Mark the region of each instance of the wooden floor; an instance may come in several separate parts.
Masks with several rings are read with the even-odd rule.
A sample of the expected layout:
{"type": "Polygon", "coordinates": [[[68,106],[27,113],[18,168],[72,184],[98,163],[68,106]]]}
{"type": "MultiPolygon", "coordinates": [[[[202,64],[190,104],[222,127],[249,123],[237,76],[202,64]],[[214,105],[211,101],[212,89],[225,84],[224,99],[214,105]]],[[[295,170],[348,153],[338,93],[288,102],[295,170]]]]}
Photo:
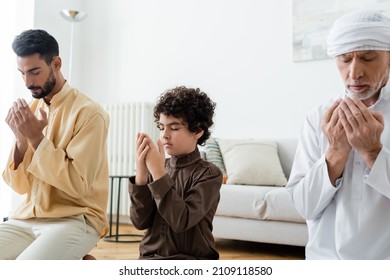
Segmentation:
{"type": "MultiPolygon", "coordinates": [[[[227,260],[235,259],[239,260],[295,260],[304,259],[304,247],[291,246],[260,243],[231,240],[227,240],[217,239],[216,242],[217,249],[220,254],[220,260],[227,260]]],[[[134,260],[138,259],[139,253],[139,242],[130,243],[110,242],[102,239],[90,253],[99,260],[134,260]]],[[[143,234],[129,224],[121,224],[119,228],[121,234],[143,234]]],[[[128,240],[133,238],[124,236],[119,240],[128,240]]]]}

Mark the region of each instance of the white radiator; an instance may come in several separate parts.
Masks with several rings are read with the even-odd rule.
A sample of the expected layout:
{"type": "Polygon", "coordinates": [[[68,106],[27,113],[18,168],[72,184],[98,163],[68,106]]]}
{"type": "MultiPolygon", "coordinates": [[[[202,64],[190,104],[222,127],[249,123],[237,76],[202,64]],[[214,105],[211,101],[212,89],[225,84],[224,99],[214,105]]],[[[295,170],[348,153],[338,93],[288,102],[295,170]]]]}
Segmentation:
{"type": "MultiPolygon", "coordinates": [[[[109,166],[109,176],[130,176],[135,174],[135,146],[137,134],[139,131],[146,132],[155,142],[158,138],[159,132],[154,121],[153,112],[153,104],[146,102],[127,102],[129,103],[107,104],[102,104],[103,109],[110,115],[110,125],[107,143],[109,166]]],[[[120,195],[119,204],[119,215],[128,216],[130,203],[128,195],[128,180],[122,180],[120,187],[114,185],[113,192],[109,194],[113,197],[113,212],[116,216],[116,212],[118,201],[118,195],[120,195]],[[120,194],[117,193],[120,188],[120,194]]],[[[108,210],[110,215],[110,208],[108,210]]],[[[117,184],[116,180],[114,183],[117,184]]]]}

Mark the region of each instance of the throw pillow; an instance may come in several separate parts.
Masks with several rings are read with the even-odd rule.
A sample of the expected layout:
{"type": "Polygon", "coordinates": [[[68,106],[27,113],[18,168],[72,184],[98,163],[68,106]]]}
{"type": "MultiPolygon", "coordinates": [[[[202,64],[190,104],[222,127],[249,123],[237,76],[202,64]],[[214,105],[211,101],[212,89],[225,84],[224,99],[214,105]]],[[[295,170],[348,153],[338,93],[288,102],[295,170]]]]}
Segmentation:
{"type": "Polygon", "coordinates": [[[226,176],[227,176],[225,167],[221,152],[220,151],[219,145],[216,138],[215,138],[210,137],[206,142],[204,147],[204,151],[206,156],[206,160],[214,164],[218,167],[219,167],[223,174],[224,178],[224,182],[226,182],[226,176]]]}
{"type": "Polygon", "coordinates": [[[219,145],[223,158],[227,174],[227,184],[260,185],[285,186],[287,182],[278,155],[276,142],[270,140],[250,139],[245,140],[237,139],[219,139],[219,145]]]}

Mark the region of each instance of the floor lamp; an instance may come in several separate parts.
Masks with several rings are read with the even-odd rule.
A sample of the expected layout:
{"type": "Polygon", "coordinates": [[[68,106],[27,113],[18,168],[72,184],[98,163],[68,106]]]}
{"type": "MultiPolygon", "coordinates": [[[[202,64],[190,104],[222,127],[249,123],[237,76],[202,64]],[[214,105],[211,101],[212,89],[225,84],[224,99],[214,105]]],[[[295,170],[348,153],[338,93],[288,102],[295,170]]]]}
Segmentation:
{"type": "Polygon", "coordinates": [[[87,14],[81,11],[64,9],[60,13],[63,18],[71,22],[70,44],[69,61],[69,71],[68,78],[69,84],[71,81],[72,68],[73,52],[73,41],[74,23],[77,22],[81,21],[85,18],[87,14]]]}

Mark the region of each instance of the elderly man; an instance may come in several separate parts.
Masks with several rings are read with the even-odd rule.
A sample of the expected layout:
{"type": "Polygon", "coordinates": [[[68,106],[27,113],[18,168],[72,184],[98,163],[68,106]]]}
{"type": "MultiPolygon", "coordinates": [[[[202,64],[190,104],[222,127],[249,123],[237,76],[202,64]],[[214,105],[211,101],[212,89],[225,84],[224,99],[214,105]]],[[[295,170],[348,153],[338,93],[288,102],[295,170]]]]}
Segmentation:
{"type": "Polygon", "coordinates": [[[308,221],[309,239],[306,249],[306,259],[390,259],[390,113],[390,86],[388,82],[390,61],[390,19],[381,13],[374,11],[355,11],[344,16],[337,20],[329,33],[328,42],[328,54],[334,57],[345,86],[345,93],[338,98],[314,110],[307,115],[298,146],[292,172],[287,189],[298,211],[308,221]]]}

